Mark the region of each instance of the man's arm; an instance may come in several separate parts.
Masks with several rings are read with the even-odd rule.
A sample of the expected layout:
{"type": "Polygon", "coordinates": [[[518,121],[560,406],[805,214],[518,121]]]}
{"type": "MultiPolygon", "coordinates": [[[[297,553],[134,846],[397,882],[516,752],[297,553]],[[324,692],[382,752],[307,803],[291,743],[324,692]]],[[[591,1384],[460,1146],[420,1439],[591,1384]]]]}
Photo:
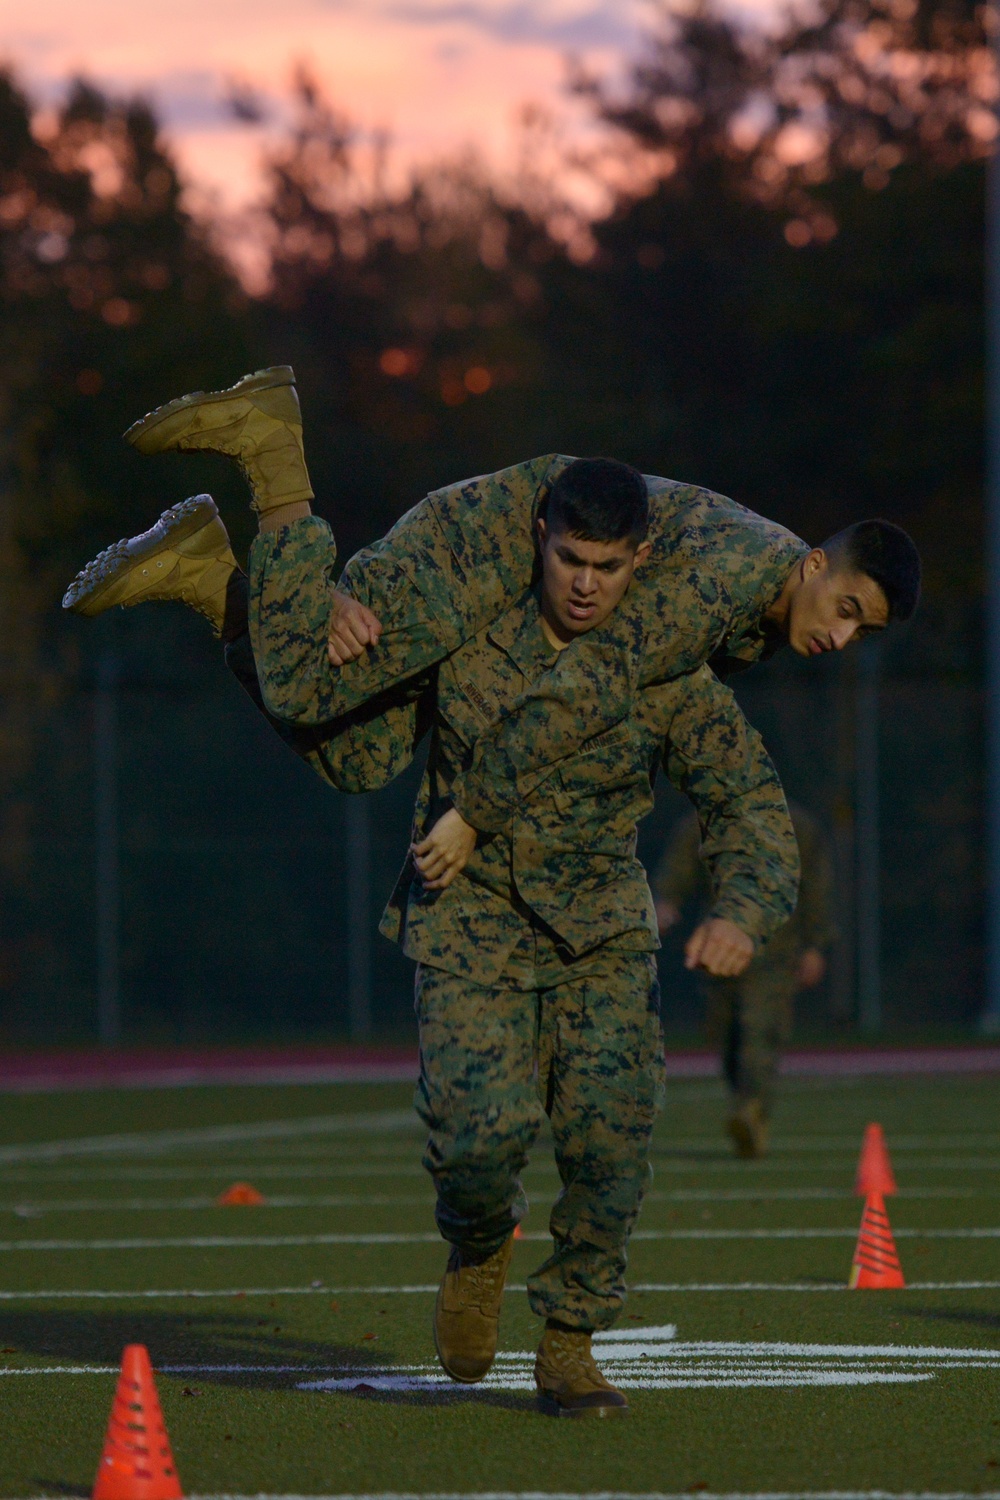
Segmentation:
{"type": "Polygon", "coordinates": [[[793,815],[802,863],[802,873],[796,919],[802,949],[799,964],[798,981],[802,988],[812,988],[823,980],[827,968],[826,952],[837,939],[833,894],[834,886],[833,870],[827,843],[820,826],[798,808],[793,815]]]}
{"type": "MultiPolygon", "coordinates": [[[[780,780],[757,732],[747,723],[730,691],[705,666],[686,679],[687,688],[671,719],[662,765],[672,781],[694,804],[701,830],[701,855],[709,872],[714,898],[707,918],[732,922],[758,946],[789,918],[795,907],[799,878],[799,850],[780,780]]],[[[645,690],[643,697],[676,691],[677,683],[645,690]]]]}

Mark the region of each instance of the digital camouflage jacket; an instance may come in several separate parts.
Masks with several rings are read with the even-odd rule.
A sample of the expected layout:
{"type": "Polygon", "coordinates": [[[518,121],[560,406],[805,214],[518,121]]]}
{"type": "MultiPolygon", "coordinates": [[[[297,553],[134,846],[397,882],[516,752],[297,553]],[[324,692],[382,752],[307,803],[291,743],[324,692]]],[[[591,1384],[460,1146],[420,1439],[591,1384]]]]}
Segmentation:
{"type": "MultiPolygon", "coordinates": [[[[548,926],[571,959],[603,944],[646,952],[659,946],[646,874],[636,858],[636,823],[651,809],[653,781],[660,767],[695,804],[715,891],[712,913],[732,919],[759,943],[786,920],[795,903],[799,861],[782,789],[758,734],[746,723],[730,691],[705,667],[674,681],[644,690],[631,717],[533,777],[532,794],[517,805],[503,830],[481,836],[466,869],[446,891],[427,891],[409,857],[382,919],[381,930],[415,959],[489,985],[500,977],[509,954],[533,916],[548,926]]],[[[418,842],[452,803],[452,786],[472,762],[479,739],[550,668],[555,654],[542,633],[537,598],[530,590],[518,605],[452,655],[432,676],[313,734],[309,759],[318,772],[345,791],[369,790],[384,784],[409,764],[422,733],[431,729],[430,751],[415,810],[413,837],[418,842]]]]}
{"type": "MultiPolygon", "coordinates": [[[[637,573],[625,599],[605,626],[578,639],[529,684],[507,712],[480,735],[471,764],[456,777],[450,793],[462,815],[480,831],[501,830],[540,772],[575,753],[583,743],[626,719],[641,688],[686,674],[708,662],[720,676],[751,665],[782,644],[765,630],[763,617],[808,546],[792,533],[724,497],[691,485],[646,475],[651,500],[650,556],[637,573]]],[[[553,479],[573,460],[563,455],[548,455],[435,491],[399,521],[386,538],[348,564],[343,581],[348,588],[370,559],[405,570],[441,633],[443,650],[471,637],[510,608],[539,570],[534,525],[553,479]]]]}

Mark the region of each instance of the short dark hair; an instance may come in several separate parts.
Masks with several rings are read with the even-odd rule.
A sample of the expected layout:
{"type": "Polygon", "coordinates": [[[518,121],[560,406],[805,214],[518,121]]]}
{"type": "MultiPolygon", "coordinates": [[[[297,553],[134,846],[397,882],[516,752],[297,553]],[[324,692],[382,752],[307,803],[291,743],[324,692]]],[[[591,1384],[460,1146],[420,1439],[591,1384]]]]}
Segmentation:
{"type": "Polygon", "coordinates": [[[551,487],[543,513],[549,527],[587,541],[612,542],[630,538],[638,544],[646,535],[649,518],[649,503],[646,481],[640,472],[626,463],[604,458],[575,459],[557,477],[551,487]]]}
{"type": "Polygon", "coordinates": [[[913,615],[919,601],[921,586],[921,560],[915,544],[907,532],[895,524],[878,518],[855,523],[836,534],[823,544],[823,549],[831,558],[835,567],[845,565],[868,576],[880,587],[887,601],[890,620],[905,621],[913,615]]]}

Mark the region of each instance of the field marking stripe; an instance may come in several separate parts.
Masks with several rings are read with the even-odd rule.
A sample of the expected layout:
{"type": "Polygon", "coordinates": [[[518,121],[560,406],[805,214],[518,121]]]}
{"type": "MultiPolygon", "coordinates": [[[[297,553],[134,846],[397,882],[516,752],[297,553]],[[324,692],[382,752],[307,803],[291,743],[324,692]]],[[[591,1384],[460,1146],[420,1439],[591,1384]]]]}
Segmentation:
{"type": "MultiPolygon", "coordinates": [[[[0,1290],[0,1302],[27,1300],[67,1299],[109,1300],[197,1298],[220,1298],[237,1299],[250,1297],[303,1296],[383,1295],[437,1294],[438,1283],[415,1285],[331,1286],[200,1289],[153,1289],[119,1290],[91,1289],[28,1290],[22,1291],[0,1290]]],[[[526,1285],[507,1285],[507,1291],[527,1291],[526,1285]]]]}
{"type": "Polygon", "coordinates": [[[298,1119],[233,1124],[151,1132],[125,1133],[19,1144],[0,1147],[0,1163],[57,1159],[67,1156],[145,1153],[155,1154],[184,1147],[335,1135],[354,1132],[385,1132],[418,1127],[417,1118],[411,1109],[302,1117],[298,1119]]]}
{"type": "MultiPolygon", "coordinates": [[[[24,1239],[0,1241],[0,1253],[68,1251],[111,1251],[185,1248],[273,1248],[319,1246],[361,1246],[441,1244],[438,1232],[417,1232],[325,1233],[297,1235],[217,1235],[83,1239],[24,1239]]],[[[857,1227],[844,1228],[706,1229],[646,1230],[633,1233],[631,1241],[730,1241],[828,1239],[857,1239],[857,1227]]],[[[1000,1227],[981,1228],[905,1228],[896,1230],[896,1239],[1000,1239],[1000,1227]]],[[[543,1232],[533,1232],[522,1235],[523,1242],[550,1242],[550,1234],[543,1232]]]]}
{"type": "MultiPolygon", "coordinates": [[[[189,1494],[186,1500],[691,1500],[692,1491],[681,1492],[637,1492],[615,1491],[593,1492],[482,1492],[465,1491],[453,1493],[425,1492],[380,1492],[328,1495],[217,1494],[189,1494]]],[[[837,1490],[817,1491],[798,1488],[789,1492],[726,1492],[698,1491],[698,1500],[1000,1500],[1000,1491],[935,1491],[837,1490]]],[[[51,1496],[39,1495],[28,1500],[54,1500],[51,1496]]]]}
{"type": "MultiPolygon", "coordinates": [[[[331,1286],[168,1289],[58,1289],[0,1290],[0,1302],[59,1300],[86,1300],[195,1299],[294,1296],[330,1296],[367,1295],[372,1296],[437,1294],[438,1283],[390,1285],[335,1285],[331,1286]]],[[[845,1283],[822,1283],[743,1282],[733,1283],[636,1283],[631,1288],[632,1292],[713,1293],[777,1292],[782,1293],[840,1293],[850,1290],[845,1283]]],[[[902,1291],[1000,1290],[1000,1280],[910,1281],[902,1291]]],[[[507,1284],[507,1292],[526,1293],[527,1285],[507,1284]]]]}
{"type": "MultiPolygon", "coordinates": [[[[112,1213],[191,1211],[211,1210],[220,1207],[217,1195],[202,1195],[195,1197],[112,1199],[25,1199],[0,1203],[0,1211],[25,1219],[46,1214],[95,1212],[112,1213]]],[[[855,1195],[851,1189],[819,1189],[754,1190],[756,1189],[668,1191],[646,1193],[645,1202],[693,1202],[697,1203],[815,1201],[854,1201],[855,1195]]],[[[292,1195],[267,1196],[264,1208],[278,1210],[309,1208],[420,1207],[434,1204],[433,1194],[420,1195],[362,1194],[292,1195]]],[[[966,1199],[988,1196],[970,1188],[949,1189],[903,1190],[897,1196],[908,1199],[966,1199]]],[[[247,1175],[261,1176],[250,1168],[247,1175]]]]}
{"type": "MultiPolygon", "coordinates": [[[[685,1371],[691,1374],[756,1372],[760,1373],[819,1372],[863,1361],[877,1366],[903,1363],[955,1367],[996,1368],[1000,1362],[1000,1350],[963,1347],[911,1345],[861,1345],[747,1341],[675,1341],[669,1338],[649,1343],[637,1329],[631,1343],[602,1346],[598,1355],[603,1361],[634,1370],[644,1369],[663,1375],[685,1371]]],[[[335,1372],[344,1376],[422,1374],[441,1375],[437,1366],[426,1361],[404,1364],[294,1363],[251,1363],[230,1360],[224,1363],[155,1363],[155,1371],[164,1374],[274,1373],[310,1374],[335,1372]]],[[[0,1366],[0,1375],[81,1373],[118,1374],[119,1366],[94,1363],[50,1366],[0,1366]]],[[[499,1352],[497,1376],[533,1370],[535,1355],[531,1350],[499,1352]]]]}
{"type": "MultiPolygon", "coordinates": [[[[85,1199],[27,1199],[16,1202],[0,1202],[0,1213],[10,1213],[23,1218],[44,1214],[90,1212],[112,1213],[194,1211],[215,1209],[223,1206],[215,1194],[188,1198],[85,1199]]],[[[322,1207],[354,1208],[434,1205],[434,1196],[426,1192],[420,1196],[410,1195],[349,1194],[267,1197],[264,1207],[271,1209],[290,1209],[322,1207]]]]}

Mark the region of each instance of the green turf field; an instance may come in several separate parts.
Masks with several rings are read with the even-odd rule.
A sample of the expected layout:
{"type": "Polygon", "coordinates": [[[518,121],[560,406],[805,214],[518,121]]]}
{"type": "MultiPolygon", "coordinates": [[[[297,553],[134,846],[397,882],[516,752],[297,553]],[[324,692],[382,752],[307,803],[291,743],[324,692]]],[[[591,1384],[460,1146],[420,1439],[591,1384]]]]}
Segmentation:
{"type": "Polygon", "coordinates": [[[124,1343],[148,1344],[182,1482],[188,1495],[557,1494],[1000,1493],[1000,1079],[794,1080],[786,1086],[773,1155],[762,1165],[734,1162],[721,1136],[722,1092],[714,1083],[673,1083],[655,1143],[656,1178],[632,1249],[630,1306],[604,1356],[630,1390],[632,1416],[616,1423],[553,1421],[533,1411],[529,1360],[540,1331],[522,1290],[525,1274],[545,1253],[546,1214],[557,1183],[546,1144],[539,1144],[527,1181],[533,1204],[505,1306],[498,1371],[487,1387],[461,1392],[438,1382],[428,1324],[443,1261],[406,1086],[200,1089],[0,1098],[0,1242],[0,1495],[89,1494],[124,1343]],[[844,1291],[860,1214],[851,1184],[863,1125],[871,1119],[884,1124],[901,1192],[888,1203],[909,1288],[903,1292],[844,1291]],[[266,1207],[217,1209],[212,1199],[235,1179],[251,1180],[270,1199],[266,1207]]]}

